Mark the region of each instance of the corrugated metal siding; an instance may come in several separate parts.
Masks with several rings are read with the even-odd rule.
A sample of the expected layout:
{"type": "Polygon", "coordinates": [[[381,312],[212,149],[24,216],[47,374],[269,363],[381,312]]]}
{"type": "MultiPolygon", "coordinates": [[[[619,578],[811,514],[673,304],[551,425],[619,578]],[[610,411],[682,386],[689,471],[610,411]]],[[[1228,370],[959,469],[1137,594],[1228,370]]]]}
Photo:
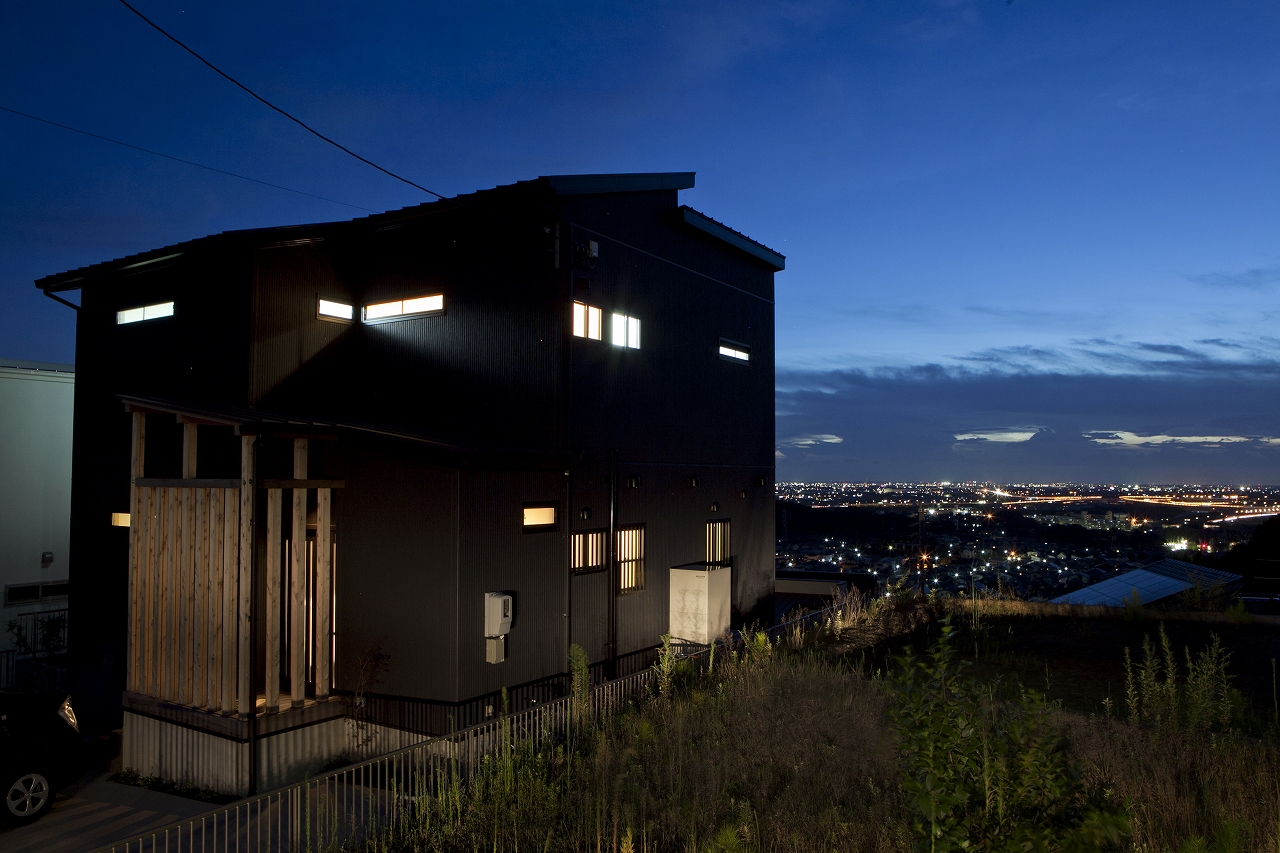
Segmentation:
{"type": "Polygon", "coordinates": [[[346,484],[337,501],[337,568],[336,673],[338,689],[355,690],[360,657],[380,642],[391,659],[391,669],[372,692],[444,701],[456,701],[458,646],[455,606],[458,593],[458,472],[385,449],[343,442],[330,453],[337,470],[345,472],[346,484]]]}
{"type": "Polygon", "coordinates": [[[257,404],[328,346],[353,329],[353,325],[317,320],[317,299],[322,298],[347,303],[354,301],[350,288],[339,274],[320,243],[259,249],[254,254],[254,280],[252,314],[252,344],[250,368],[249,403],[257,404]]]}
{"type": "Polygon", "coordinates": [[[129,712],[123,712],[122,767],[136,770],[141,774],[233,795],[245,795],[248,791],[248,767],[249,745],[208,733],[129,712]]]}
{"type": "Polygon", "coordinates": [[[466,698],[565,672],[567,665],[567,634],[565,602],[568,581],[566,524],[562,521],[557,531],[526,533],[522,531],[522,506],[525,501],[557,503],[563,520],[565,483],[562,471],[487,471],[467,469],[460,474],[459,588],[458,607],[458,697],[466,698]],[[483,594],[488,591],[510,592],[515,598],[515,613],[507,644],[507,660],[500,664],[486,664],[483,625],[483,594]]]}
{"type": "Polygon", "coordinates": [[[571,641],[584,649],[591,663],[596,663],[608,657],[608,628],[609,578],[606,570],[587,574],[573,575],[571,582],[571,641]]]}

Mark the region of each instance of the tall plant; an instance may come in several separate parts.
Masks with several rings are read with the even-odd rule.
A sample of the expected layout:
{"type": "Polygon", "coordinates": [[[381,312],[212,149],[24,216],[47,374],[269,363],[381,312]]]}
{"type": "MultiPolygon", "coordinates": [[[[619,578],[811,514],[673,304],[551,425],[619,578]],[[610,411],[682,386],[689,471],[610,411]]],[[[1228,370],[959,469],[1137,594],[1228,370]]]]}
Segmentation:
{"type": "Polygon", "coordinates": [[[1118,843],[1129,827],[1123,814],[1102,810],[1088,802],[1064,751],[1060,735],[1049,719],[1052,709],[1040,693],[1023,688],[1013,702],[999,703],[993,689],[981,686],[965,672],[966,662],[957,661],[952,642],[953,628],[946,619],[940,638],[922,658],[910,651],[898,659],[900,665],[891,720],[899,742],[904,773],[903,784],[914,812],[917,849],[934,853],[950,851],[1057,851],[1098,850],[1118,843]]]}

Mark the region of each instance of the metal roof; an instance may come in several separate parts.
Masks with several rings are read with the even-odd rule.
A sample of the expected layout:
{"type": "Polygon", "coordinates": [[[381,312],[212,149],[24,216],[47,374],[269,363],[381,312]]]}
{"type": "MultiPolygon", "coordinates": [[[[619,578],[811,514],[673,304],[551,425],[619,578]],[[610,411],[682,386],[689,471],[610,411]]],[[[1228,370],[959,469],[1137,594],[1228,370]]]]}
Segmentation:
{"type": "MultiPolygon", "coordinates": [[[[346,220],[225,231],[42,277],[35,285],[48,293],[80,289],[84,281],[97,275],[128,272],[159,262],[165,261],[215,241],[244,239],[269,235],[277,239],[287,239],[292,236],[308,236],[357,223],[363,223],[374,228],[399,219],[409,219],[438,208],[442,203],[459,209],[470,207],[463,201],[500,190],[541,184],[561,196],[688,189],[694,186],[695,172],[657,172],[653,173],[633,173],[545,176],[443,199],[346,220]]],[[[716,236],[753,254],[765,248],[715,222],[726,234],[716,236]],[[760,248],[753,250],[736,242],[731,235],[760,248]]]]}
{"type": "Polygon", "coordinates": [[[701,213],[687,206],[680,207],[684,222],[767,263],[776,271],[782,271],[785,267],[785,256],[701,213]]]}
{"type": "Polygon", "coordinates": [[[1197,585],[1205,589],[1231,584],[1242,580],[1241,576],[1172,559],[1165,559],[1146,567],[1130,571],[1053,599],[1049,603],[1094,605],[1120,607],[1131,601],[1136,591],[1140,603],[1147,604],[1187,591],[1197,585]]]}

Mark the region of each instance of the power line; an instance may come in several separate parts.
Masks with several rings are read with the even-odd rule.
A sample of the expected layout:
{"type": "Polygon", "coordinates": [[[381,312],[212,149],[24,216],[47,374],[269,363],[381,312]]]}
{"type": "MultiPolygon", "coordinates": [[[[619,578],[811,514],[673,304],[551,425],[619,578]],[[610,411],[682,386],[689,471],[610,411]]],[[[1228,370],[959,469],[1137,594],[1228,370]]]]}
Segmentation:
{"type": "Polygon", "coordinates": [[[279,185],[258,179],[220,169],[138,146],[6,107],[0,105],[0,110],[5,112],[134,150],[205,170],[324,201],[374,213],[379,211],[279,185]]]}
{"type": "Polygon", "coordinates": [[[395,179],[435,197],[444,200],[445,196],[393,172],[358,154],[331,138],[319,132],[288,112],[272,103],[210,62],[198,53],[154,22],[125,0],[119,0],[124,6],[161,34],[190,54],[210,69],[269,108],[295,123],[313,135],[360,161],[395,179]]]}

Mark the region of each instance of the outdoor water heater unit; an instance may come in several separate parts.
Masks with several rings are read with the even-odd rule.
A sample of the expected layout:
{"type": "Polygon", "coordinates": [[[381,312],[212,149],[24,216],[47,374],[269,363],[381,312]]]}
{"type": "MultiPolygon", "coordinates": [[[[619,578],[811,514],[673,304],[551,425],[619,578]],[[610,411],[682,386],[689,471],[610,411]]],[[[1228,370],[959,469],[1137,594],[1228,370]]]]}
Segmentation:
{"type": "Polygon", "coordinates": [[[669,633],[673,639],[707,645],[730,628],[732,583],[730,566],[716,566],[703,563],[670,568],[669,633]]]}

